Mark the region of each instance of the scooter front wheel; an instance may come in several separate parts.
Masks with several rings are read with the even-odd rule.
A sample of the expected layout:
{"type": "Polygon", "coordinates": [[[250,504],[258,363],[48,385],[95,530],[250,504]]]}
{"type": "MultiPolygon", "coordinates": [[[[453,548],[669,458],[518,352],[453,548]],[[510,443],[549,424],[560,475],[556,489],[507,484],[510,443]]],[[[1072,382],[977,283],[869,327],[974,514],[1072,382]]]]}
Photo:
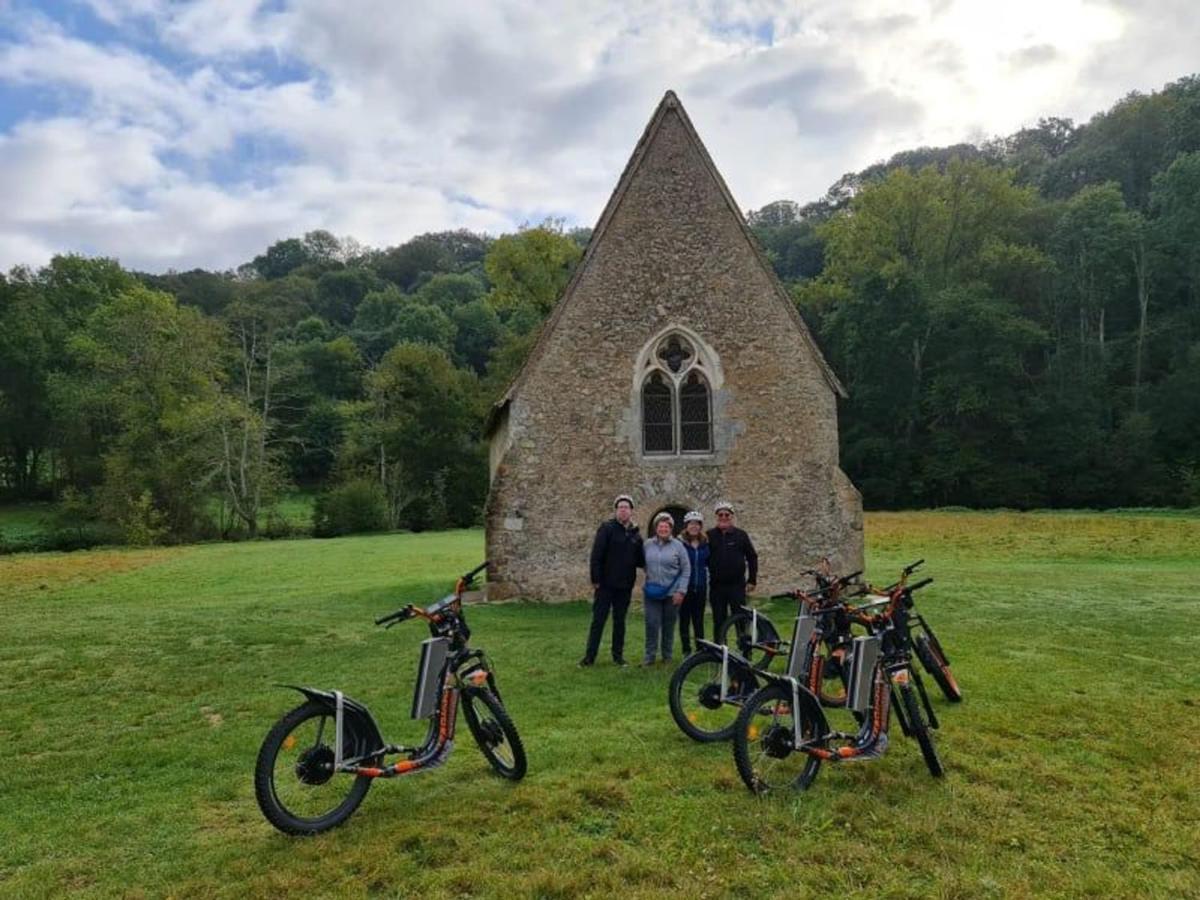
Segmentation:
{"type": "MultiPolygon", "coordinates": [[[[255,771],[255,795],[263,814],[271,824],[284,833],[296,835],[310,835],[323,832],[342,824],[360,805],[370,786],[372,778],[334,772],[336,732],[335,715],[325,704],[310,700],[284,715],[268,733],[258,755],[255,771]]],[[[354,745],[353,735],[343,734],[343,751],[347,753],[354,745]]]]}
{"type": "Polygon", "coordinates": [[[511,719],[504,706],[491,690],[471,688],[463,692],[463,711],[468,727],[484,755],[496,773],[509,780],[518,781],[526,775],[527,763],[523,743],[511,719]]]}

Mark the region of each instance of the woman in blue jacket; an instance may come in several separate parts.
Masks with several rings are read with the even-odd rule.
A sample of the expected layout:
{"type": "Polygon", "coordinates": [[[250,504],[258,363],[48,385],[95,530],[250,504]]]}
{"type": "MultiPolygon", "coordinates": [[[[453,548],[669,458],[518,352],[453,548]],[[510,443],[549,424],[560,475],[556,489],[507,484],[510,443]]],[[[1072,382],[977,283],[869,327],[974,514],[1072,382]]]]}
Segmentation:
{"type": "Polygon", "coordinates": [[[698,641],[704,637],[704,612],[707,601],[707,579],[710,548],[703,527],[703,518],[700,512],[693,510],[684,516],[685,528],[682,539],[690,564],[690,577],[684,599],[679,612],[680,635],[684,654],[689,654],[693,651],[689,630],[698,641]]]}

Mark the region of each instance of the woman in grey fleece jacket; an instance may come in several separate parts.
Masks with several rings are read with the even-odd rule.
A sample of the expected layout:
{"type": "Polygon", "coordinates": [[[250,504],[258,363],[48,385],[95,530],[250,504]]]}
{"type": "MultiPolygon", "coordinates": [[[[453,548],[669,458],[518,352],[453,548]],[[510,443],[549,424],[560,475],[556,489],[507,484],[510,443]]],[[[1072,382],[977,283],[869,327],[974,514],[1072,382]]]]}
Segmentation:
{"type": "Polygon", "coordinates": [[[682,604],[690,576],[690,564],[687,552],[682,543],[672,536],[673,520],[669,513],[663,512],[656,516],[653,524],[654,536],[645,541],[645,565],[644,606],[646,626],[646,642],[643,666],[653,665],[659,645],[664,662],[672,662],[675,630],[678,607],[682,604]]]}

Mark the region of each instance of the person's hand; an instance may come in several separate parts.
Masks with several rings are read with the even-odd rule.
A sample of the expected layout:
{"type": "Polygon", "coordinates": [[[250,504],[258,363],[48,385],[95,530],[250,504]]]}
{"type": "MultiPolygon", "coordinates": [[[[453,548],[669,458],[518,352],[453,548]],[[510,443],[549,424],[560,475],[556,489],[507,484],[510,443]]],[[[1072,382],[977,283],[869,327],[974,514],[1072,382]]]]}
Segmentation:
{"type": "Polygon", "coordinates": [[[756,589],[756,583],[748,583],[746,586],[747,593],[753,594],[756,589]]]}
{"type": "Polygon", "coordinates": [[[681,592],[677,592],[673,594],[673,606],[681,606],[684,600],[684,594],[681,592]]]}

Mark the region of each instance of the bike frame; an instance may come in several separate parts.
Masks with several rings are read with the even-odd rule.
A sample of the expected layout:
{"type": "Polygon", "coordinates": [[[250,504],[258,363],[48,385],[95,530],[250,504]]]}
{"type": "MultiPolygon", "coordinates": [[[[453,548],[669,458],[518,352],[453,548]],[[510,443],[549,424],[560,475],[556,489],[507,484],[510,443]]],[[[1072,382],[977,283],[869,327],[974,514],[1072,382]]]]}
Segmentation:
{"type": "MultiPolygon", "coordinates": [[[[437,672],[437,697],[424,741],[417,748],[386,742],[372,715],[364,705],[338,691],[324,691],[308,687],[291,686],[313,699],[323,703],[334,713],[335,729],[334,772],[374,778],[393,778],[437,767],[445,762],[453,750],[460,699],[464,691],[488,690],[500,698],[493,670],[484,651],[469,649],[468,642],[470,633],[462,616],[462,595],[476,572],[458,579],[453,594],[426,610],[411,606],[377,620],[377,624],[392,624],[413,617],[426,619],[434,636],[449,641],[448,651],[437,672]],[[349,759],[343,758],[344,736],[348,727],[357,739],[356,754],[349,759]],[[408,754],[408,758],[389,765],[380,765],[388,755],[408,754]]],[[[419,674],[416,692],[421,691],[419,674]]]]}
{"type": "Polygon", "coordinates": [[[371,756],[343,762],[335,768],[339,771],[375,778],[393,778],[440,766],[446,761],[453,750],[460,698],[464,691],[487,687],[495,692],[494,676],[483,651],[463,649],[447,658],[439,674],[440,687],[437,701],[424,742],[419,747],[409,748],[398,745],[387,745],[378,756],[407,753],[411,756],[384,767],[360,765],[371,756]]]}
{"type": "MultiPolygon", "coordinates": [[[[740,698],[732,698],[729,694],[729,677],[731,672],[744,671],[757,677],[763,674],[763,670],[758,668],[747,658],[725,645],[697,638],[697,643],[704,651],[721,662],[721,672],[719,701],[740,707],[740,698]]],[[[789,652],[788,672],[792,671],[798,660],[804,674],[801,678],[813,686],[813,678],[820,678],[820,667],[813,673],[812,659],[821,659],[818,653],[822,632],[818,627],[813,632],[811,638],[801,642],[798,649],[794,641],[780,640],[780,648],[787,648],[789,652]],[[793,654],[796,649],[801,651],[798,657],[793,654]]],[[[835,592],[832,602],[829,597],[816,593],[811,594],[797,591],[785,596],[799,601],[802,617],[811,609],[821,609],[830,602],[837,603],[835,592]]],[[[759,619],[766,621],[778,635],[777,630],[767,617],[752,608],[752,642],[756,639],[759,619]]],[[[781,653],[780,649],[755,644],[772,658],[781,653]]]]}
{"type": "MultiPolygon", "coordinates": [[[[808,570],[805,574],[813,576],[819,586],[813,591],[796,590],[782,594],[773,595],[772,599],[792,599],[798,602],[798,614],[803,615],[807,612],[814,612],[839,605],[841,592],[862,572],[857,572],[841,578],[834,578],[814,570],[808,570]]],[[[776,656],[788,654],[788,671],[791,672],[795,665],[795,642],[784,638],[771,620],[755,607],[747,607],[744,611],[749,612],[751,618],[749,647],[764,652],[766,660],[760,671],[768,669],[776,656]],[[760,622],[780,638],[777,645],[757,642],[760,632],[760,622]]]]}
{"type": "MultiPolygon", "coordinates": [[[[793,749],[818,759],[834,762],[877,757],[886,749],[894,693],[897,687],[914,682],[930,719],[931,727],[937,728],[937,721],[920,677],[911,664],[908,605],[904,598],[911,592],[902,584],[893,588],[886,610],[876,615],[854,614],[852,620],[866,626],[869,633],[880,641],[879,655],[871,670],[870,701],[863,713],[862,725],[856,734],[832,730],[825,716],[812,674],[819,666],[809,666],[807,683],[796,677],[763,673],[769,679],[786,683],[791,689],[793,708],[793,749]],[[819,734],[806,738],[801,732],[802,717],[795,714],[797,708],[812,719],[819,734]],[[842,746],[828,746],[840,741],[850,741],[842,746]]],[[[911,734],[901,703],[895,703],[896,715],[905,734],[911,734]]],[[[815,653],[820,631],[818,627],[810,640],[811,653],[815,653]]],[[[858,686],[852,684],[847,693],[848,699],[858,686]]]]}

